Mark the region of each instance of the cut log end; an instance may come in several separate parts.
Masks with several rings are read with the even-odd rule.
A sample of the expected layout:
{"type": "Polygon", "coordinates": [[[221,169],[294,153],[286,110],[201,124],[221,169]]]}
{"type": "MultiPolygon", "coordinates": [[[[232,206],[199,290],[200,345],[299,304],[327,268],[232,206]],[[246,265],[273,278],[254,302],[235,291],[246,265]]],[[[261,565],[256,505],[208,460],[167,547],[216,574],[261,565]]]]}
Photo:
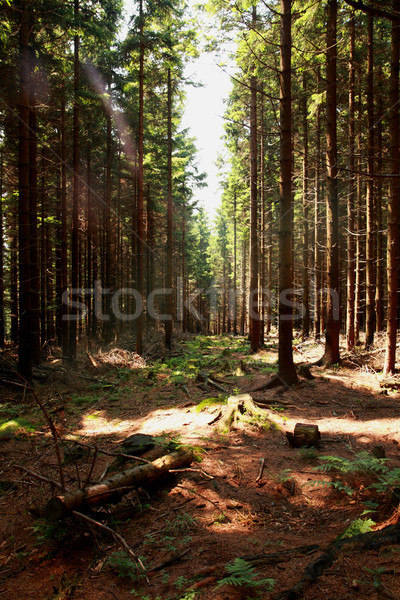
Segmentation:
{"type": "Polygon", "coordinates": [[[318,447],[321,436],[317,425],[300,423],[295,424],[294,433],[288,432],[287,431],[286,436],[290,445],[293,447],[318,447]]]}

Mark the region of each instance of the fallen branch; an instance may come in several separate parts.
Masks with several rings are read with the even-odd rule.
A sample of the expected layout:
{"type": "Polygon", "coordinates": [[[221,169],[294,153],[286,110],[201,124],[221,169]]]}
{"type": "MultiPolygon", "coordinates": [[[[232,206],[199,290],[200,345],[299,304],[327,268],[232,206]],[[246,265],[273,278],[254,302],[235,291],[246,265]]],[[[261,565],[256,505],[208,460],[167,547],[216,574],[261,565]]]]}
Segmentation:
{"type": "Polygon", "coordinates": [[[26,473],[39,480],[47,483],[62,490],[63,491],[70,491],[64,485],[64,487],[58,482],[47,477],[38,474],[20,465],[13,465],[13,468],[24,471],[26,473]]]}
{"type": "MultiPolygon", "coordinates": [[[[43,414],[47,422],[50,432],[52,436],[56,455],[57,461],[60,477],[60,483],[62,491],[66,490],[65,489],[65,480],[62,465],[62,461],[60,449],[58,441],[60,437],[55,426],[53,421],[48,412],[45,406],[38,397],[32,385],[23,377],[12,367],[9,367],[18,378],[25,385],[25,389],[28,388],[31,392],[36,402],[43,414]]],[[[7,361],[2,357],[3,362],[7,364],[7,361]]]]}
{"type": "Polygon", "coordinates": [[[44,514],[46,519],[51,522],[59,520],[72,511],[82,506],[91,506],[111,500],[115,497],[116,490],[131,486],[136,487],[145,483],[151,482],[165,474],[171,469],[189,466],[193,458],[193,454],[191,450],[179,450],[179,451],[166,455],[150,463],[119,472],[100,483],[96,484],[85,489],[80,489],[61,496],[55,496],[50,499],[44,510],[44,514]]]}
{"type": "Polygon", "coordinates": [[[291,588],[281,593],[274,600],[296,600],[302,596],[305,592],[333,563],[337,559],[339,552],[346,548],[355,551],[360,551],[377,550],[381,547],[400,543],[400,524],[386,526],[384,529],[334,541],[323,554],[307,566],[300,581],[291,588]]]}
{"type": "Polygon", "coordinates": [[[84,514],[74,510],[71,513],[78,517],[94,526],[95,526],[108,533],[118,542],[127,553],[139,566],[146,578],[147,583],[150,583],[146,575],[145,576],[146,570],[141,560],[131,549],[127,543],[122,536],[109,527],[99,522],[84,514]]]}
{"type": "Polygon", "coordinates": [[[285,561],[289,559],[298,554],[309,554],[314,552],[320,548],[320,545],[305,545],[273,553],[253,555],[249,555],[241,556],[240,558],[248,562],[254,563],[273,564],[277,564],[285,561]]]}
{"type": "Polygon", "coordinates": [[[151,572],[155,572],[163,569],[168,566],[177,562],[187,554],[189,553],[190,549],[191,548],[188,548],[182,552],[173,555],[165,561],[154,567],[149,570],[151,572]]]}
{"type": "Polygon", "coordinates": [[[259,473],[256,479],[256,483],[257,482],[262,478],[265,465],[265,458],[261,458],[260,461],[260,468],[259,473]]]}
{"type": "Polygon", "coordinates": [[[196,495],[213,505],[221,514],[227,521],[231,521],[231,520],[221,509],[216,503],[198,492],[190,488],[180,485],[177,486],[177,487],[185,490],[196,495]]]}

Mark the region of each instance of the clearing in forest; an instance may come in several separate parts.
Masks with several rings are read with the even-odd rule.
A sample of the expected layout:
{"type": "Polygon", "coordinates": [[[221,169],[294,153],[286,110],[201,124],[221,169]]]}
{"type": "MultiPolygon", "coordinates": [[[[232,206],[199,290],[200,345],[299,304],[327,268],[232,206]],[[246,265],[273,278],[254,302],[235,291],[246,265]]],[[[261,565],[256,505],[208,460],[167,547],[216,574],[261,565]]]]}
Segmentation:
{"type": "MultiPolygon", "coordinates": [[[[293,388],[251,392],[276,371],[277,348],[273,336],[259,353],[251,354],[248,342],[242,338],[198,337],[179,342],[168,356],[144,360],[127,351],[115,349],[80,359],[79,369],[68,371],[58,359],[51,359],[38,371],[35,391],[55,429],[65,487],[72,492],[112,480],[116,474],[142,466],[144,471],[162,455],[190,454],[191,464],[135,486],[131,483],[90,506],[84,504],[58,521],[48,522],[42,513],[51,497],[62,494],[54,439],[34,397],[9,374],[2,386],[0,441],[1,456],[0,594],[9,600],[106,600],[151,599],[173,600],[257,598],[382,598],[399,598],[400,588],[397,576],[400,533],[397,525],[400,481],[400,413],[396,381],[385,382],[377,370],[382,356],[378,346],[368,357],[356,352],[344,359],[342,366],[329,369],[311,367],[312,379],[303,379],[293,388]],[[315,446],[294,448],[289,444],[286,432],[292,433],[297,423],[316,424],[322,437],[315,446]],[[231,422],[225,419],[233,398],[246,392],[259,410],[249,414],[245,405],[231,422]]],[[[322,354],[322,345],[309,341],[294,347],[296,362],[311,363],[322,354]]]]}

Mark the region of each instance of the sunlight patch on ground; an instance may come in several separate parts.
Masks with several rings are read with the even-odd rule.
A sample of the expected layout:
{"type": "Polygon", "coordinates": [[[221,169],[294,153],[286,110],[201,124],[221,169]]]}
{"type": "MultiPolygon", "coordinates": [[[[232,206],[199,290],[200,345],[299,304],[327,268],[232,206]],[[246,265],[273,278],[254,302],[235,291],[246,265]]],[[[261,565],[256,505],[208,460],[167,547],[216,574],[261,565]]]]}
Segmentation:
{"type": "Polygon", "coordinates": [[[203,412],[199,413],[190,411],[182,411],[182,409],[170,409],[164,410],[158,409],[152,412],[146,418],[126,419],[111,419],[106,415],[106,411],[97,411],[83,417],[81,429],[74,431],[78,435],[86,437],[92,437],[109,435],[125,437],[133,433],[144,433],[152,435],[159,435],[164,433],[180,431],[183,435],[187,434],[200,433],[214,417],[208,412],[203,412]]]}

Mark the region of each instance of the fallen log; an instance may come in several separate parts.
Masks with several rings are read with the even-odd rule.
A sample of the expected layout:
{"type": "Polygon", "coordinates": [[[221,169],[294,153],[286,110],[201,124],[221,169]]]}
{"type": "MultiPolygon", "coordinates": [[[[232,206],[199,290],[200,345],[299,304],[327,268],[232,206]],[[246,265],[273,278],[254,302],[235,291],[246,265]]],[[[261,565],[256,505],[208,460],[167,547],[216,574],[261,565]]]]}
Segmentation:
{"type": "Polygon", "coordinates": [[[328,549],[306,567],[300,580],[292,587],[275,596],[274,600],[298,600],[306,591],[326,570],[332,566],[342,550],[347,550],[353,552],[360,551],[378,550],[383,547],[391,545],[398,545],[400,542],[400,524],[398,524],[388,526],[380,530],[358,535],[353,537],[338,539],[331,544],[328,549]]]}
{"type": "Polygon", "coordinates": [[[191,450],[187,450],[181,449],[176,452],[166,455],[149,463],[119,472],[98,484],[82,489],[62,495],[52,497],[47,504],[42,515],[49,521],[54,522],[61,519],[72,511],[84,506],[91,506],[109,501],[115,498],[115,493],[126,493],[130,488],[149,483],[155,480],[165,474],[171,469],[176,469],[189,466],[193,458],[193,454],[191,450]]]}

